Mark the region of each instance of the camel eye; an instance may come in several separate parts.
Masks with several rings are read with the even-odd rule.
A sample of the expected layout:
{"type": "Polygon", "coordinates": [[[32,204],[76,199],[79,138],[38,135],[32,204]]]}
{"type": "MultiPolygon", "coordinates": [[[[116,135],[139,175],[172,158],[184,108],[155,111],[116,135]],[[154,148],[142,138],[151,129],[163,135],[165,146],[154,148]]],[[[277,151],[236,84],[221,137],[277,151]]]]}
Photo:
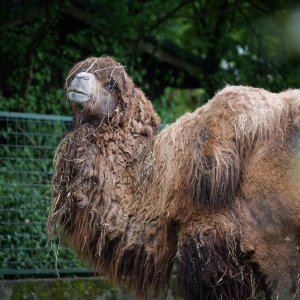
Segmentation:
{"type": "Polygon", "coordinates": [[[111,92],[116,89],[116,83],[109,83],[106,85],[106,89],[110,92],[111,92]]]}

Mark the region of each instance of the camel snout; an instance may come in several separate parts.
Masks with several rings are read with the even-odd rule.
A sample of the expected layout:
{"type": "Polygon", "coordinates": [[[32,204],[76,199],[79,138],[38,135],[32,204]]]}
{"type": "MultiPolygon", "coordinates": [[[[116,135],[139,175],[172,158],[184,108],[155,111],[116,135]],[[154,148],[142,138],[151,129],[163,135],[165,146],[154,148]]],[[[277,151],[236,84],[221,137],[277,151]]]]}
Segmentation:
{"type": "Polygon", "coordinates": [[[68,98],[70,101],[79,104],[83,105],[84,104],[91,99],[93,82],[95,81],[95,78],[93,74],[85,72],[79,72],[74,78],[71,82],[67,90],[68,98]]]}

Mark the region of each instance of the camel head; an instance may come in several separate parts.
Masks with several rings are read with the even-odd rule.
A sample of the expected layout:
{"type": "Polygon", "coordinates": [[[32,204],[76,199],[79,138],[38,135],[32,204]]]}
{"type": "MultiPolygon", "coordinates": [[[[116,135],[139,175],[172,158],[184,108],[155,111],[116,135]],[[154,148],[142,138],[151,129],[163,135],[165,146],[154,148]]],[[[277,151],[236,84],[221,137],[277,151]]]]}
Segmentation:
{"type": "MultiPolygon", "coordinates": [[[[74,127],[76,128],[83,124],[88,123],[96,127],[104,123],[109,121],[111,125],[117,126],[121,123],[125,123],[130,119],[135,119],[135,111],[134,106],[139,106],[143,104],[137,102],[138,97],[134,98],[137,94],[142,93],[134,84],[130,77],[125,73],[125,67],[111,57],[103,56],[98,58],[94,57],[88,58],[74,65],[69,72],[65,84],[65,90],[68,99],[71,103],[74,115],[74,127]]],[[[154,111],[151,112],[153,118],[156,119],[152,125],[157,127],[155,123],[159,121],[154,111]]]]}

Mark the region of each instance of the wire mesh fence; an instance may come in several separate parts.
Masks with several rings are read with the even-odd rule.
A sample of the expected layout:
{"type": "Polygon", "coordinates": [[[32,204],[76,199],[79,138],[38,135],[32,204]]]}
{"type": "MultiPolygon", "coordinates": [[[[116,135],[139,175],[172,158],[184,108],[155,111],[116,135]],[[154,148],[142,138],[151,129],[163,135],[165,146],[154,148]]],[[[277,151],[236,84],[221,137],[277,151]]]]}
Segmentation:
{"type": "Polygon", "coordinates": [[[70,125],[71,118],[64,116],[55,116],[31,114],[0,112],[0,218],[0,275],[28,273],[66,272],[78,271],[86,272],[70,251],[66,249],[57,241],[48,242],[45,229],[50,197],[50,185],[52,173],[52,165],[55,149],[61,137],[70,125]]]}

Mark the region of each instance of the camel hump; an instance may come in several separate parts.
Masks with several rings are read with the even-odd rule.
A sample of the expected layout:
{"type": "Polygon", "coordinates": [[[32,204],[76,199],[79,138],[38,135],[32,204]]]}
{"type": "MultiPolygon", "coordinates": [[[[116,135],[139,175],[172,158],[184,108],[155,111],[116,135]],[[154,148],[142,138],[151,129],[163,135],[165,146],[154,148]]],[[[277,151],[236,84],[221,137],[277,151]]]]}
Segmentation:
{"type": "Polygon", "coordinates": [[[251,161],[251,155],[263,151],[267,153],[272,143],[277,147],[281,142],[281,147],[289,151],[295,138],[299,135],[300,125],[300,90],[291,90],[280,93],[272,93],[262,89],[239,86],[228,86],[216,94],[208,103],[191,113],[187,113],[174,123],[163,130],[157,138],[154,153],[156,163],[164,176],[157,176],[162,183],[158,186],[168,195],[172,195],[169,187],[176,187],[176,192],[180,191],[183,196],[188,198],[197,205],[204,208],[216,209],[224,207],[232,206],[243,184],[243,179],[251,161]]]}
{"type": "Polygon", "coordinates": [[[204,106],[195,112],[191,133],[185,136],[195,136],[194,142],[188,148],[190,160],[187,164],[188,172],[186,184],[193,200],[202,206],[214,209],[231,205],[236,197],[243,179],[243,174],[246,165],[250,163],[249,156],[274,138],[283,140],[285,136],[290,135],[288,123],[291,115],[291,104],[280,94],[271,93],[262,89],[246,87],[233,87],[229,86],[217,93],[215,97],[204,106]]]}

